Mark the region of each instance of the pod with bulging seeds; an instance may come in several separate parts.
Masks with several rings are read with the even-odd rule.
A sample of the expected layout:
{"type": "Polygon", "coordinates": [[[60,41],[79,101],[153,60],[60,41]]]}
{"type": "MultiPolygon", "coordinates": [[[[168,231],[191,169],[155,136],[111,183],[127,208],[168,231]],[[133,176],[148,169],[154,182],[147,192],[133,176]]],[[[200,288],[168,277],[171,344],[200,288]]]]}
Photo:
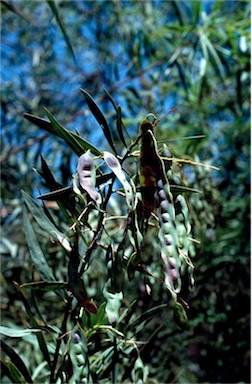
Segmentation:
{"type": "Polygon", "coordinates": [[[174,299],[176,300],[176,295],[180,292],[181,288],[181,284],[180,271],[181,263],[179,254],[177,232],[175,217],[175,211],[174,207],[172,194],[171,194],[168,180],[164,178],[157,181],[157,187],[156,197],[157,203],[157,209],[159,221],[160,228],[159,232],[159,236],[161,247],[161,256],[164,263],[165,282],[170,290],[174,299]]]}
{"type": "Polygon", "coordinates": [[[89,149],[88,151],[79,157],[78,162],[77,168],[78,180],[78,185],[81,191],[86,191],[92,200],[93,200],[98,204],[102,203],[101,202],[101,196],[95,189],[96,174],[93,159],[90,154],[90,153],[89,149]]]}

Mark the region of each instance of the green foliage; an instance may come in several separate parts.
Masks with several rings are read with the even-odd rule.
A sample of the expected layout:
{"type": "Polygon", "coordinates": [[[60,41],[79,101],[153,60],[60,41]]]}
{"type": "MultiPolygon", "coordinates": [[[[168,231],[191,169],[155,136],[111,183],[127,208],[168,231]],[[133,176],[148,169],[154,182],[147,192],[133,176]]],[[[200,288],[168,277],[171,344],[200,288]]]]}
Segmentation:
{"type": "MultiPolygon", "coordinates": [[[[192,382],[250,382],[249,352],[250,210],[249,120],[250,116],[250,3],[246,1],[217,1],[126,2],[114,1],[43,2],[21,1],[17,3],[1,2],[4,77],[1,95],[2,117],[1,162],[2,171],[1,198],[2,240],[1,245],[2,265],[1,272],[2,322],[7,329],[30,333],[16,338],[2,334],[2,382],[77,382],[88,377],[90,382],[163,382],[185,383],[192,382]],[[174,306],[165,284],[157,218],[151,216],[147,233],[141,219],[141,201],[137,174],[138,158],[138,143],[131,147],[138,134],[137,125],[150,110],[161,117],[175,104],[178,109],[154,128],[157,144],[164,162],[174,200],[179,250],[183,253],[187,250],[195,266],[193,275],[188,259],[184,258],[188,273],[181,270],[182,280],[181,301],[174,306]],[[80,156],[89,151],[96,168],[95,189],[103,199],[98,204],[78,186],[78,171],[72,179],[80,156]],[[80,310],[79,295],[70,289],[69,255],[74,246],[81,279],[80,290],[97,309],[97,313],[80,310]],[[117,159],[116,172],[104,161],[104,152],[117,159]],[[219,172],[197,165],[203,160],[220,167],[219,172]],[[178,195],[182,193],[189,208],[188,213],[178,195]],[[26,190],[24,214],[21,190],[26,190]],[[33,200],[38,194],[42,205],[33,200]],[[43,111],[47,120],[37,117],[43,111]],[[187,216],[192,229],[189,235],[187,216]],[[193,292],[190,284],[196,279],[193,292]],[[73,239],[77,233],[78,245],[73,239]]],[[[71,265],[74,281],[78,281],[75,265],[71,265]]]]}
{"type": "MultiPolygon", "coordinates": [[[[136,318],[131,310],[133,303],[129,302],[127,291],[129,284],[126,278],[126,270],[139,271],[135,278],[135,284],[140,284],[146,276],[153,276],[154,265],[163,259],[165,266],[164,270],[165,280],[161,274],[155,276],[171,294],[175,303],[179,298],[181,284],[173,285],[170,280],[172,271],[167,271],[168,265],[172,265],[174,252],[169,251],[166,256],[158,257],[160,250],[158,245],[152,249],[157,255],[153,265],[148,262],[149,268],[145,265],[143,240],[148,232],[147,224],[142,234],[139,228],[143,228],[144,208],[138,192],[137,178],[132,173],[128,182],[124,169],[126,160],[134,155],[132,151],[142,136],[130,144],[123,158],[105,151],[96,161],[92,158],[90,149],[79,157],[77,168],[77,174],[73,176],[72,184],[68,188],[68,198],[71,203],[64,206],[65,197],[60,184],[55,179],[43,158],[42,165],[43,170],[39,172],[46,182],[51,191],[39,197],[44,199],[53,192],[53,198],[58,197],[61,221],[56,224],[55,219],[49,211],[36,203],[27,193],[23,192],[25,204],[24,213],[24,229],[32,261],[42,281],[33,281],[18,287],[33,325],[37,326],[38,322],[32,313],[33,309],[21,292],[24,288],[31,290],[34,298],[37,292],[54,292],[62,302],[65,309],[64,319],[61,328],[62,335],[67,334],[67,328],[70,327],[71,336],[68,350],[64,352],[64,362],[59,354],[63,338],[58,338],[54,352],[51,356],[42,333],[37,339],[48,365],[47,375],[51,383],[58,379],[76,382],[91,382],[106,379],[113,382],[120,377],[120,381],[130,377],[137,382],[147,378],[148,372],[141,359],[137,336],[144,326],[155,314],[167,304],[151,308],[136,318]],[[47,259],[44,255],[29,217],[27,208],[38,226],[46,232],[54,242],[58,242],[66,252],[69,259],[68,264],[67,282],[57,281],[47,259]],[[106,265],[108,274],[103,276],[104,286],[102,292],[94,294],[96,303],[90,298],[90,290],[86,281],[89,271],[92,267],[94,257],[99,257],[100,263],[106,249],[106,265]],[[107,172],[101,162],[103,157],[107,167],[114,173],[105,179],[107,172]],[[95,187],[98,174],[106,182],[99,182],[97,192],[95,187]],[[116,178],[123,185],[123,191],[115,187],[116,178]],[[98,302],[102,294],[106,301],[106,306],[98,302]],[[127,262],[136,254],[137,258],[133,264],[127,262]],[[108,223],[115,220],[118,224],[118,229],[108,223]],[[71,369],[65,368],[65,364],[70,365],[71,369]],[[80,332],[75,332],[77,326],[80,332]],[[93,352],[93,343],[96,347],[93,352]]],[[[157,189],[157,196],[163,196],[157,202],[161,215],[158,220],[154,217],[151,225],[159,226],[165,240],[161,243],[161,255],[170,247],[172,235],[177,240],[176,227],[165,229],[168,223],[175,223],[175,210],[163,160],[159,157],[156,140],[152,134],[157,157],[163,165],[157,173],[157,186],[162,180],[162,188],[157,189]],[[172,219],[164,220],[164,213],[172,212],[172,219]],[[164,188],[168,188],[168,193],[164,193],[164,188]],[[164,210],[163,201],[167,206],[164,210]]],[[[56,136],[60,127],[60,134],[64,141],[73,149],[72,134],[57,124],[53,116],[47,112],[56,136]]],[[[108,124],[95,102],[88,96],[90,107],[96,118],[108,129],[108,124]]],[[[181,304],[176,303],[175,317],[180,325],[186,322],[185,310],[181,304]]],[[[182,210],[188,225],[188,212],[185,207],[185,200],[179,195],[184,205],[182,210]]],[[[180,227],[185,225],[185,230],[180,235],[180,240],[189,234],[184,222],[180,222],[180,227]]],[[[13,380],[16,374],[9,366],[9,373],[13,380]]],[[[176,271],[177,278],[181,281],[179,266],[176,271]]],[[[184,248],[182,259],[189,256],[184,248]]],[[[111,136],[105,131],[104,136],[110,141],[111,136]]],[[[38,121],[36,117],[31,120],[37,125],[38,121]]],[[[143,140],[142,147],[149,144],[143,140]]],[[[129,272],[132,280],[135,273],[129,272]]]]}

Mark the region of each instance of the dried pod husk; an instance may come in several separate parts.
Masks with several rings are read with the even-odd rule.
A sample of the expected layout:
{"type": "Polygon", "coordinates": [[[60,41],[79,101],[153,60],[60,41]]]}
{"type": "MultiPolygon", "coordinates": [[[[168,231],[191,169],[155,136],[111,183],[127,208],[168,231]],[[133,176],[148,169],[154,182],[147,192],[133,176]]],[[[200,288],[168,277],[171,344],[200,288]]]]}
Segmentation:
{"type": "Polygon", "coordinates": [[[78,162],[77,168],[78,180],[79,187],[81,191],[86,191],[91,198],[93,200],[98,204],[100,204],[102,200],[100,195],[95,189],[96,174],[93,159],[90,154],[90,153],[89,149],[88,151],[79,157],[78,162]]]}

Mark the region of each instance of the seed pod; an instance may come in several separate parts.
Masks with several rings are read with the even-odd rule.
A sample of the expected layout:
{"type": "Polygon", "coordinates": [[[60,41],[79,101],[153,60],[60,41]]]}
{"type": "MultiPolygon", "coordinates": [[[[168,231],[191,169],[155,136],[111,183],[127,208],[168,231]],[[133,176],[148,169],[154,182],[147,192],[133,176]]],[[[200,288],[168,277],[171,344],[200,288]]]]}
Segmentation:
{"type": "Polygon", "coordinates": [[[99,193],[95,190],[95,184],[96,176],[94,163],[92,158],[90,155],[90,151],[88,150],[87,152],[79,157],[78,162],[77,168],[78,180],[79,186],[82,191],[86,191],[91,198],[93,200],[98,204],[102,203],[101,202],[101,197],[99,193]]]}
{"type": "Polygon", "coordinates": [[[175,219],[175,211],[173,203],[173,198],[170,189],[168,180],[159,179],[157,182],[157,189],[156,196],[158,213],[160,229],[159,233],[159,237],[161,245],[161,257],[164,263],[165,281],[173,296],[176,301],[176,294],[180,292],[181,286],[180,272],[180,268],[181,264],[179,255],[178,244],[177,231],[175,219]]]}
{"type": "Polygon", "coordinates": [[[178,195],[175,202],[176,216],[176,223],[178,238],[178,245],[180,250],[181,266],[181,271],[183,274],[188,271],[190,281],[192,286],[194,282],[193,273],[194,268],[192,263],[190,259],[190,249],[193,245],[189,241],[188,236],[191,230],[191,226],[189,220],[189,214],[187,205],[185,200],[182,195],[178,195]]]}
{"type": "Polygon", "coordinates": [[[112,154],[109,152],[104,152],[104,159],[107,165],[114,173],[123,186],[126,198],[127,206],[128,204],[129,209],[132,209],[133,205],[133,192],[132,188],[130,184],[127,180],[123,171],[120,163],[116,157],[112,154]]]}
{"type": "Polygon", "coordinates": [[[81,331],[78,331],[73,334],[70,341],[70,357],[72,362],[74,379],[76,383],[92,383],[92,379],[90,371],[87,346],[84,336],[81,331]]]}

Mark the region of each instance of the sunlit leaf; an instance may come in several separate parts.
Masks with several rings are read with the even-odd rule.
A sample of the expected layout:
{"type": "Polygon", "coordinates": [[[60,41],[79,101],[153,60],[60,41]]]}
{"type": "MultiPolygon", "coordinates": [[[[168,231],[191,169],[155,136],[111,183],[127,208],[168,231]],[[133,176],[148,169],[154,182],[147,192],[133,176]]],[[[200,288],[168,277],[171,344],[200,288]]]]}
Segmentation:
{"type": "Polygon", "coordinates": [[[0,326],[0,334],[8,337],[15,338],[23,337],[34,333],[38,333],[42,331],[41,330],[30,328],[26,329],[22,329],[12,328],[4,326],[0,326]]]}

